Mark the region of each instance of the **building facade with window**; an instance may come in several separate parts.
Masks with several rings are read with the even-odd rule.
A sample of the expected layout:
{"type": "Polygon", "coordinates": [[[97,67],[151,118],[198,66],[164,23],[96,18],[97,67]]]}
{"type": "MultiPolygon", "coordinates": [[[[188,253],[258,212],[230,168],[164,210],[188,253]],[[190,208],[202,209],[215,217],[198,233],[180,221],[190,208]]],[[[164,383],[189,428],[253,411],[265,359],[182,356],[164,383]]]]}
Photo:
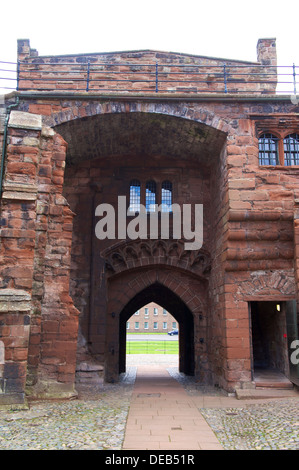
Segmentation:
{"type": "Polygon", "coordinates": [[[26,39],[18,41],[17,90],[7,95],[1,108],[0,137],[3,158],[1,167],[0,322],[0,405],[24,402],[26,392],[32,396],[68,398],[76,393],[76,373],[90,362],[103,367],[105,381],[115,382],[126,369],[126,344],[127,322],[145,323],[144,307],[152,303],[159,305],[173,316],[179,328],[179,370],[203,383],[215,385],[230,393],[258,385],[258,372],[271,370],[283,375],[291,386],[298,384],[298,365],[291,360],[298,340],[299,251],[299,100],[292,91],[283,94],[277,91],[278,75],[275,38],[263,38],[257,43],[257,60],[253,62],[156,51],[141,51],[53,56],[39,56],[26,39]],[[202,229],[202,247],[186,249],[185,244],[197,234],[202,229]],[[202,225],[194,210],[197,205],[203,207],[202,225]],[[99,223],[102,229],[100,238],[95,230],[99,223]]]}
{"type": "Polygon", "coordinates": [[[178,328],[178,323],[174,317],[164,308],[155,303],[151,302],[135,312],[128,320],[126,325],[127,329],[127,333],[133,332],[148,333],[167,333],[173,330],[178,328]]]}

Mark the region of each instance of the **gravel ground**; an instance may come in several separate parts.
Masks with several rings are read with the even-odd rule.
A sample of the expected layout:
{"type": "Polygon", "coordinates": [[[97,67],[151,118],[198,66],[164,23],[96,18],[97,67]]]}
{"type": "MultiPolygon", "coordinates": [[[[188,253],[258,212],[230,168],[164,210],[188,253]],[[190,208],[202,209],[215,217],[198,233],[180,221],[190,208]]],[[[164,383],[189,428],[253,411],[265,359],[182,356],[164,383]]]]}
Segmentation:
{"type": "MultiPolygon", "coordinates": [[[[125,432],[126,421],[136,374],[137,356],[127,358],[128,373],[123,376],[119,384],[88,387],[81,386],[78,390],[79,396],[77,400],[65,402],[30,402],[30,410],[18,411],[0,411],[0,450],[110,450],[121,450],[125,432]]],[[[299,400],[294,398],[263,402],[259,404],[251,404],[236,408],[205,408],[200,410],[225,450],[268,450],[276,449],[299,450],[299,400]]],[[[175,357],[163,355],[155,358],[167,365],[170,374],[183,385],[188,393],[214,395],[222,392],[209,387],[200,387],[192,381],[177,372],[175,357]]],[[[152,357],[140,357],[138,361],[153,361],[152,357]]]]}
{"type": "Polygon", "coordinates": [[[289,398],[285,400],[277,400],[261,404],[248,405],[243,408],[211,409],[199,409],[213,430],[224,449],[229,450],[299,450],[299,400],[289,398]]]}
{"type": "Polygon", "coordinates": [[[55,401],[31,402],[29,410],[21,411],[0,411],[0,450],[121,450],[124,437],[127,416],[137,368],[131,367],[128,373],[122,379],[121,384],[98,386],[78,386],[78,399],[70,401],[55,401]]]}

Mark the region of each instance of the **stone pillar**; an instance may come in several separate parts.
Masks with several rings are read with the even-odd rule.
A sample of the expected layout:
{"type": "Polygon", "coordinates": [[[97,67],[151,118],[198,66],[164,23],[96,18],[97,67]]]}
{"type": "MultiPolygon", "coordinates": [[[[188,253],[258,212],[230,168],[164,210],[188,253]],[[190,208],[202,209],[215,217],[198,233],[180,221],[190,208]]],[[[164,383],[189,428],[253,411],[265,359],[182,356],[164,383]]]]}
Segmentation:
{"type": "Polygon", "coordinates": [[[5,362],[2,366],[2,391],[4,386],[5,372],[13,373],[14,382],[10,382],[9,392],[24,396],[26,376],[27,376],[27,392],[34,396],[53,398],[67,398],[76,395],[74,388],[75,380],[77,338],[78,332],[78,313],[69,294],[70,268],[70,253],[72,240],[73,214],[62,194],[66,149],[66,142],[50,128],[43,126],[41,116],[12,110],[8,126],[7,148],[1,205],[0,286],[0,310],[3,314],[2,324],[10,328],[3,331],[12,350],[9,355],[4,341],[5,362]],[[26,296],[26,316],[20,316],[20,312],[17,308],[20,291],[26,296]],[[12,366],[16,359],[20,357],[19,343],[11,340],[12,335],[18,335],[22,344],[22,366],[12,366]],[[13,303],[4,302],[8,294],[13,295],[13,303]]]}
{"type": "Polygon", "coordinates": [[[224,287],[225,308],[224,347],[224,376],[226,383],[224,388],[229,391],[233,391],[238,388],[248,388],[252,386],[251,368],[250,333],[249,323],[248,302],[238,299],[237,291],[238,287],[238,273],[233,273],[233,276],[226,275],[226,283],[224,287]]]}
{"type": "Polygon", "coordinates": [[[19,39],[17,42],[17,49],[18,57],[18,61],[21,61],[29,57],[34,57],[38,56],[38,53],[36,49],[32,49],[30,46],[30,40],[28,39],[19,39]]]}
{"type": "Polygon", "coordinates": [[[24,290],[7,288],[0,290],[0,389],[0,409],[4,407],[23,407],[25,404],[25,384],[26,380],[28,351],[30,324],[31,302],[31,296],[24,290]]]}
{"type": "Polygon", "coordinates": [[[264,65],[276,66],[277,64],[276,40],[275,38],[274,38],[263,38],[258,40],[257,47],[257,61],[264,65]]]}
{"type": "Polygon", "coordinates": [[[25,387],[27,372],[28,351],[30,328],[30,321],[32,310],[32,293],[35,239],[36,204],[37,192],[36,177],[39,136],[41,129],[41,116],[27,116],[22,113],[12,114],[9,127],[9,135],[5,167],[5,173],[1,203],[0,232],[1,241],[0,248],[0,318],[0,336],[3,343],[3,363],[1,367],[0,404],[13,406],[24,403],[25,397],[25,387]]]}

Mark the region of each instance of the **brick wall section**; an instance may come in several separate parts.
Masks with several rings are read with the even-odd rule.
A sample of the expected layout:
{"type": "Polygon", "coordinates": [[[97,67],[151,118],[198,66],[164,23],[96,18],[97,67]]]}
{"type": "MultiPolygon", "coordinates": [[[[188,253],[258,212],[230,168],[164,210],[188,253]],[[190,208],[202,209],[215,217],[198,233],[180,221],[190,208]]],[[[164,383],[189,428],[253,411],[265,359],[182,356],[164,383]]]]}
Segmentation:
{"type": "MultiPolygon", "coordinates": [[[[67,393],[71,393],[74,376],[79,310],[81,335],[91,356],[106,367],[105,376],[117,380],[119,369],[119,318],[125,307],[140,292],[157,282],[176,293],[188,307],[194,321],[194,357],[196,374],[202,379],[231,391],[250,383],[252,360],[249,307],[251,301],[288,301],[298,297],[298,167],[260,167],[258,160],[258,134],[264,131],[299,132],[298,108],[286,98],[272,97],[242,100],[234,96],[209,101],[198,96],[179,97],[131,96],[78,96],[57,97],[21,93],[18,110],[42,122],[39,128],[10,127],[2,205],[1,286],[2,290],[24,291],[30,298],[30,337],[24,321],[26,315],[13,316],[7,306],[4,318],[17,327],[23,317],[23,345],[19,351],[9,350],[9,336],[15,333],[4,325],[5,364],[0,364],[2,390],[7,357],[22,357],[22,372],[29,363],[27,378],[37,394],[58,384],[67,393]],[[128,195],[129,181],[137,177],[144,183],[150,175],[160,183],[165,176],[174,182],[174,202],[181,204],[203,202],[206,213],[204,229],[204,247],[210,258],[210,271],[204,273],[179,262],[178,255],[163,261],[166,253],[143,257],[111,274],[107,269],[107,251],[116,249],[111,242],[100,242],[94,238],[94,208],[101,202],[116,204],[118,195],[128,195]],[[26,340],[30,345],[27,359],[24,347],[26,340]],[[64,173],[65,158],[68,169],[64,173]]],[[[266,66],[276,64],[274,40],[263,40],[258,43],[258,60],[266,66]]],[[[40,57],[25,43],[20,45],[20,59],[30,67],[40,57]]],[[[145,61],[152,52],[112,55],[108,59],[145,61]]],[[[185,65],[188,56],[165,54],[160,59],[185,65]]],[[[85,64],[89,56],[66,56],[64,60],[85,64]]],[[[38,88],[37,75],[29,84],[38,88]]],[[[43,58],[47,68],[53,58],[43,58]]],[[[57,65],[62,66],[63,57],[57,57],[57,65]]],[[[94,60],[105,59],[95,54],[94,60]]]]}
{"type": "MultiPolygon", "coordinates": [[[[250,378],[250,358],[248,300],[252,298],[251,273],[262,270],[277,270],[280,278],[286,276],[286,287],[282,294],[279,290],[279,283],[270,277],[267,281],[269,286],[263,290],[263,299],[293,298],[296,288],[291,273],[294,256],[293,243],[293,214],[294,198],[297,193],[297,169],[281,167],[276,169],[259,167],[258,158],[257,132],[262,128],[261,119],[256,119],[256,103],[242,104],[241,111],[238,103],[230,102],[221,105],[216,103],[189,105],[175,104],[175,117],[183,116],[187,119],[197,119],[206,124],[228,133],[228,142],[212,172],[212,213],[216,215],[214,226],[217,236],[204,238],[210,241],[210,248],[214,258],[210,280],[211,304],[214,319],[210,321],[208,345],[210,349],[212,368],[217,382],[225,369],[224,387],[227,380],[234,386],[236,377],[245,382],[250,378]],[[246,286],[243,291],[240,285],[246,286]],[[222,334],[227,331],[227,337],[222,334]],[[240,331],[243,335],[240,340],[240,331]]],[[[68,142],[72,142],[74,129],[75,143],[69,145],[69,159],[75,161],[85,153],[84,135],[89,135],[92,145],[96,140],[95,130],[99,122],[104,135],[109,136],[109,126],[105,125],[104,115],[112,115],[115,110],[119,113],[127,113],[139,111],[149,111],[165,116],[174,112],[170,102],[145,104],[108,100],[104,103],[50,100],[23,102],[24,108],[34,112],[43,107],[46,122],[51,125],[61,123],[59,130],[68,142]],[[79,116],[97,116],[98,120],[103,116],[101,121],[85,121],[80,128],[75,125],[79,116]],[[65,126],[70,116],[75,120],[65,126]]],[[[87,212],[93,197],[85,185],[101,181],[102,191],[97,203],[103,202],[103,191],[105,195],[105,202],[115,201],[115,194],[125,194],[127,188],[121,186],[110,194],[112,180],[106,178],[110,170],[107,166],[102,170],[89,161],[71,169],[67,176],[65,187],[65,195],[77,217],[74,237],[72,286],[77,290],[72,290],[76,304],[84,318],[89,306],[84,297],[89,291],[89,228],[91,221],[87,212]],[[81,212],[85,222],[79,220],[81,212]],[[79,236],[81,246],[76,246],[79,236]],[[86,239],[83,244],[84,232],[86,239]]],[[[290,103],[267,103],[259,104],[259,116],[265,117],[269,114],[289,115],[292,130],[298,125],[290,103]]],[[[187,193],[198,197],[195,178],[193,187],[187,177],[181,195],[183,202],[187,193]]],[[[104,319],[96,350],[103,353],[101,336],[105,334],[104,319]]],[[[127,126],[113,128],[115,135],[120,135],[127,126]]],[[[117,148],[117,139],[113,154],[123,154],[123,148],[117,148]]],[[[82,326],[85,333],[87,327],[83,318],[82,326]]],[[[217,144],[217,138],[215,133],[214,144],[214,151],[217,144]]],[[[120,182],[125,174],[119,174],[120,182]]],[[[109,120],[109,125],[114,125],[113,120],[109,120]]],[[[128,179],[133,175],[130,169],[128,179]]],[[[174,166],[170,160],[167,165],[174,166]]],[[[102,306],[103,316],[106,309],[102,306]]],[[[105,140],[100,142],[105,147],[105,140]]],[[[95,150],[100,145],[94,145],[95,150]]]]}
{"type": "Polygon", "coordinates": [[[37,51],[30,48],[29,40],[18,40],[18,59],[20,66],[19,90],[40,90],[90,92],[129,92],[156,93],[156,85],[160,93],[225,93],[225,80],[228,93],[238,92],[273,93],[276,87],[276,48],[275,39],[260,39],[257,46],[258,62],[248,62],[171,53],[152,51],[121,52],[78,55],[50,56],[39,57],[37,51]],[[156,82],[156,64],[158,64],[158,86],[156,82]],[[87,85],[87,75],[89,80],[87,85]]]}
{"type": "MultiPolygon", "coordinates": [[[[22,376],[24,382],[26,378],[28,361],[28,383],[37,387],[40,395],[44,393],[40,385],[44,376],[54,381],[53,390],[58,396],[61,388],[65,392],[70,384],[71,390],[75,372],[78,314],[69,295],[69,271],[73,213],[61,194],[62,190],[66,146],[64,140],[52,130],[42,126],[40,117],[12,111],[9,126],[4,190],[1,202],[2,215],[1,222],[1,292],[3,296],[11,290],[16,294],[22,288],[27,296],[28,312],[25,318],[27,322],[23,335],[24,350],[22,359],[25,369],[22,376]]],[[[20,356],[19,349],[9,355],[5,339],[5,370],[12,366],[20,356]]],[[[8,310],[4,317],[4,324],[15,322],[19,324],[19,315],[11,316],[8,310]]],[[[21,342],[22,335],[20,327],[18,333],[21,342]]],[[[6,308],[4,303],[1,310],[6,308]]],[[[13,303],[14,309],[18,305],[13,303]]],[[[15,342],[14,347],[19,347],[15,342]]]]}
{"type": "Polygon", "coordinates": [[[24,402],[25,396],[25,387],[27,372],[27,366],[28,350],[30,327],[30,308],[31,310],[30,296],[27,292],[19,289],[1,289],[0,294],[0,341],[1,345],[0,370],[0,409],[2,405],[7,406],[15,405],[24,402]]]}
{"type": "MultiPolygon", "coordinates": [[[[210,193],[211,214],[215,215],[212,232],[218,236],[204,235],[214,259],[210,279],[210,309],[207,331],[207,346],[210,356],[208,368],[215,381],[232,389],[238,384],[248,381],[251,373],[250,360],[248,302],[254,295],[253,285],[261,279],[250,274],[263,270],[275,270],[279,275],[278,281],[269,276],[265,278],[265,287],[257,294],[269,299],[292,299],[296,291],[292,269],[294,257],[293,240],[293,215],[294,199],[298,191],[297,169],[287,168],[272,169],[258,167],[257,129],[261,127],[260,120],[250,119],[256,111],[256,103],[242,104],[242,112],[237,102],[221,104],[216,103],[189,105],[179,103],[173,108],[171,103],[134,104],[123,100],[102,102],[76,101],[24,99],[19,108],[35,113],[40,109],[45,113],[44,120],[49,125],[60,125],[59,130],[70,145],[69,157],[75,163],[84,150],[84,135],[89,135],[91,144],[98,121],[83,120],[81,128],[76,126],[76,118],[80,116],[101,118],[101,128],[105,129],[105,116],[112,116],[113,112],[130,114],[139,111],[160,113],[161,117],[174,113],[175,117],[184,116],[184,123],[196,119],[205,125],[229,135],[226,147],[219,153],[217,146],[220,134],[215,134],[210,148],[218,155],[213,168],[211,183],[206,182],[204,193],[208,201],[210,193]],[[279,284],[285,276],[285,287],[282,291],[279,284]],[[69,117],[75,119],[67,125],[69,117]],[[73,134],[77,145],[72,144],[73,134]]],[[[90,209],[95,193],[90,188],[99,183],[101,187],[96,202],[115,202],[115,194],[126,194],[128,181],[133,174],[131,170],[118,175],[120,187],[115,188],[115,180],[108,175],[114,171],[115,159],[111,168],[105,162],[105,168],[101,168],[96,160],[89,160],[69,169],[64,186],[64,194],[76,215],[73,242],[71,294],[81,314],[81,327],[85,336],[91,331],[93,346],[90,350],[103,361],[106,324],[106,307],[103,303],[103,296],[98,292],[95,301],[94,319],[88,321],[90,282],[90,228],[92,223],[90,209]]],[[[184,203],[187,197],[199,201],[198,182],[193,172],[192,177],[186,173],[176,197],[184,203]]],[[[283,112],[292,115],[292,129],[296,123],[295,115],[290,112],[292,104],[260,104],[260,115],[267,115],[271,106],[271,113],[283,112]]],[[[98,276],[102,275],[103,264],[97,262],[98,276]]],[[[164,161],[163,165],[174,168],[173,161],[164,161]]],[[[127,127],[114,128],[118,135],[127,127]]],[[[123,149],[115,147],[114,152],[122,155],[123,149]]],[[[61,210],[57,205],[54,210],[58,218],[61,210]]],[[[109,135],[109,126],[103,135],[109,135]]],[[[56,181],[61,184],[59,173],[56,181]]],[[[48,365],[49,371],[56,368],[48,365]]],[[[201,147],[200,155],[206,147],[201,147]]]]}
{"type": "MultiPolygon", "coordinates": [[[[294,223],[294,263],[295,273],[297,285],[299,285],[299,200],[295,199],[294,223]]],[[[299,305],[299,299],[297,295],[297,301],[299,305]]]]}

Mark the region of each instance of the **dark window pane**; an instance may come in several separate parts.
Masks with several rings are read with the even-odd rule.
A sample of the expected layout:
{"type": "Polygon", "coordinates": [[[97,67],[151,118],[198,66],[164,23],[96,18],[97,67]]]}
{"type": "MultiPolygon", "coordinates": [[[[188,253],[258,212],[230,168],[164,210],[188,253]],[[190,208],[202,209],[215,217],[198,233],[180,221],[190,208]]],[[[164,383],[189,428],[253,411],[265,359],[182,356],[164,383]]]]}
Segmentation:
{"type": "Polygon", "coordinates": [[[148,181],[146,184],[146,211],[149,212],[155,212],[156,196],[156,183],[153,181],[148,181]]]}
{"type": "Polygon", "coordinates": [[[260,165],[279,165],[278,150],[278,138],[271,134],[263,134],[259,139],[259,161],[260,165]]]}
{"type": "Polygon", "coordinates": [[[171,212],[172,210],[172,183],[169,181],[166,181],[162,182],[162,198],[161,196],[162,210],[164,212],[171,212]]]}
{"type": "Polygon", "coordinates": [[[137,180],[132,180],[130,186],[130,204],[129,208],[130,212],[139,212],[140,210],[140,182],[137,180]]]}
{"type": "Polygon", "coordinates": [[[295,165],[299,165],[299,135],[297,134],[290,134],[284,138],[284,150],[285,162],[284,162],[286,166],[295,165]]]}

